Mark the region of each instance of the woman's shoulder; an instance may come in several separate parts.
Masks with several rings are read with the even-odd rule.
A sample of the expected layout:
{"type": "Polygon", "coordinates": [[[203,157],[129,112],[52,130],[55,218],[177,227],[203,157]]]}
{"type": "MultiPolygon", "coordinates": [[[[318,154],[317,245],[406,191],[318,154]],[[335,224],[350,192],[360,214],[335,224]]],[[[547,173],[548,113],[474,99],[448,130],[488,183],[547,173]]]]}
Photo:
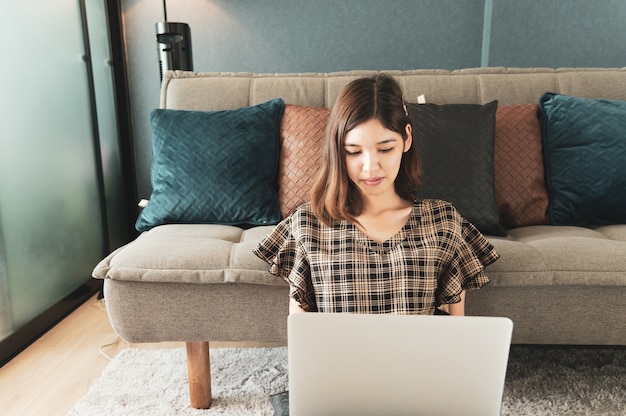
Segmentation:
{"type": "Polygon", "coordinates": [[[447,217],[452,216],[456,217],[460,215],[457,210],[452,203],[444,200],[436,199],[418,199],[414,201],[414,207],[417,214],[428,214],[434,217],[447,217]]]}
{"type": "Polygon", "coordinates": [[[424,227],[441,230],[442,228],[457,234],[465,239],[470,238],[470,239],[478,237],[485,238],[482,234],[473,224],[466,220],[453,204],[447,201],[435,199],[422,199],[414,202],[414,214],[421,226],[424,227]]]}
{"type": "Polygon", "coordinates": [[[435,230],[438,232],[445,230],[451,233],[461,235],[464,224],[464,219],[452,203],[444,200],[434,199],[422,199],[414,201],[413,219],[418,230],[435,230]]]}
{"type": "Polygon", "coordinates": [[[261,245],[275,249],[290,241],[298,240],[310,234],[312,230],[316,229],[316,218],[312,211],[309,203],[305,203],[299,206],[277,224],[265,238],[261,245]]]}
{"type": "Polygon", "coordinates": [[[312,207],[310,202],[305,202],[297,207],[287,218],[289,218],[293,221],[295,219],[317,219],[313,212],[312,207]]]}
{"type": "Polygon", "coordinates": [[[306,202],[296,208],[285,220],[288,224],[293,234],[297,235],[302,233],[309,234],[314,230],[318,230],[322,224],[313,212],[311,204],[306,202]]]}

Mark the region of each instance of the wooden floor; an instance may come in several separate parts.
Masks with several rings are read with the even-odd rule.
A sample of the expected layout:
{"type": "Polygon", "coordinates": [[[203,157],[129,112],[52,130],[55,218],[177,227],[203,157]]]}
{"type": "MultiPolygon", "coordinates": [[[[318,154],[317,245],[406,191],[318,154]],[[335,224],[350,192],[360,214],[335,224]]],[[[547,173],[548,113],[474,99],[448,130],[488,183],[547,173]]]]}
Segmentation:
{"type": "MultiPolygon", "coordinates": [[[[92,382],[96,380],[109,362],[101,350],[109,356],[113,356],[128,345],[117,338],[109,323],[103,303],[94,296],[16,357],[0,369],[0,413],[4,416],[39,416],[66,416],[73,406],[87,391],[92,382]],[[116,344],[102,348],[106,344],[116,344]]],[[[153,344],[131,344],[130,347],[147,349],[162,348],[183,348],[185,343],[155,343],[153,344]]],[[[211,347],[243,347],[266,346],[252,343],[240,343],[236,344],[211,342],[211,347]]]]}

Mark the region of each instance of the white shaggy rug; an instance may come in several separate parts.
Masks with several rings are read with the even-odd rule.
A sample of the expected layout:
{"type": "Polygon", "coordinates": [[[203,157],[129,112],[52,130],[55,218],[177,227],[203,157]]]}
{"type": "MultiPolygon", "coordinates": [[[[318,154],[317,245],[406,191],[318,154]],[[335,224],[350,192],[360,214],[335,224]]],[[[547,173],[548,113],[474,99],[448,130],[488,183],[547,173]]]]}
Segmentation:
{"type": "MultiPolygon", "coordinates": [[[[211,349],[213,404],[209,410],[190,409],[184,349],[162,350],[146,350],[128,349],[119,353],[85,395],[70,412],[69,416],[106,416],[215,415],[273,415],[273,410],[267,396],[287,389],[287,348],[243,348],[239,349],[211,349]]],[[[626,349],[514,347],[511,352],[502,408],[502,415],[531,415],[535,416],[562,415],[626,415],[626,349]]]]}
{"type": "Polygon", "coordinates": [[[68,416],[152,416],[179,415],[183,416],[214,415],[273,415],[273,409],[267,398],[271,394],[287,390],[287,357],[286,348],[249,348],[225,349],[210,349],[213,403],[210,409],[203,410],[190,408],[185,349],[142,350],[138,349],[127,349],[120,352],[105,369],[102,375],[70,412],[68,416]]]}

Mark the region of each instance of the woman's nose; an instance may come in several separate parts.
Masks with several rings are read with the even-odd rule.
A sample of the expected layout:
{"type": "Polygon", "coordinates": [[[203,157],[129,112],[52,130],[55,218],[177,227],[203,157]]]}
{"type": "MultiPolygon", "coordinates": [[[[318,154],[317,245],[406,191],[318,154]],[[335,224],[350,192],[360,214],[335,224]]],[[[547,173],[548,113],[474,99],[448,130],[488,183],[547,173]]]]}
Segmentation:
{"type": "Polygon", "coordinates": [[[364,157],[363,164],[363,171],[366,172],[371,172],[376,170],[378,166],[378,162],[375,154],[368,153],[364,153],[363,156],[364,157]]]}

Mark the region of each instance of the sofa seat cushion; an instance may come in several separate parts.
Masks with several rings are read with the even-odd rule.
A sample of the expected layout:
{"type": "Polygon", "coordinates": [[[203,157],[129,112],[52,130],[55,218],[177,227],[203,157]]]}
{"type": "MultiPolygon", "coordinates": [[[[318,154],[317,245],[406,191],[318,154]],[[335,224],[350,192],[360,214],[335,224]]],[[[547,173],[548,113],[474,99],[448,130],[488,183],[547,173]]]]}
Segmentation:
{"type": "Polygon", "coordinates": [[[542,225],[521,227],[509,231],[507,237],[489,237],[501,256],[499,260],[487,268],[487,273],[493,285],[506,286],[553,285],[578,285],[623,286],[626,282],[626,224],[597,226],[591,225],[587,227],[542,225]]]}
{"type": "Polygon", "coordinates": [[[280,286],[287,285],[282,279],[278,279],[268,272],[268,265],[251,252],[273,226],[260,226],[245,230],[235,226],[212,224],[168,224],[155,227],[141,235],[135,240],[113,252],[99,263],[94,270],[93,276],[97,278],[107,278],[124,281],[183,283],[244,283],[280,286]]]}
{"type": "MultiPolygon", "coordinates": [[[[156,227],[142,234],[134,241],[115,251],[99,263],[93,274],[95,278],[131,281],[170,283],[243,283],[276,286],[287,286],[286,282],[268,273],[269,265],[254,255],[252,251],[274,226],[259,226],[244,230],[238,227],[212,224],[170,224],[156,227]]],[[[542,225],[521,227],[510,230],[506,237],[488,237],[502,257],[486,269],[492,286],[529,286],[574,285],[622,286],[626,284],[626,224],[582,227],[542,225]]]]}

